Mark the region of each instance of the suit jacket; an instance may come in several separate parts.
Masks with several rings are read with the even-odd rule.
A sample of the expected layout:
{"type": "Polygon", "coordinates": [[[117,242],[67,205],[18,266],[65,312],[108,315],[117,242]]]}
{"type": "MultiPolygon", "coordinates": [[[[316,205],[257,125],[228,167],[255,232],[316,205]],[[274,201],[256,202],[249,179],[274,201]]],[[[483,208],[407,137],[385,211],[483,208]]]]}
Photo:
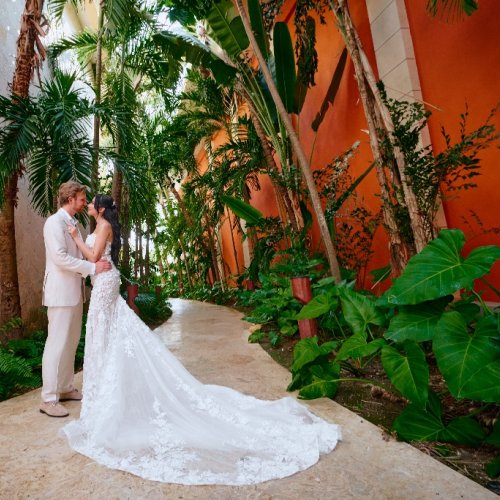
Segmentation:
{"type": "Polygon", "coordinates": [[[83,279],[88,275],[95,273],[95,264],[82,259],[82,254],[67,229],[68,215],[62,208],[59,211],[48,218],[44,226],[44,238],[46,254],[46,265],[43,292],[43,305],[51,307],[74,306],[78,304],[82,296],[83,279]]]}

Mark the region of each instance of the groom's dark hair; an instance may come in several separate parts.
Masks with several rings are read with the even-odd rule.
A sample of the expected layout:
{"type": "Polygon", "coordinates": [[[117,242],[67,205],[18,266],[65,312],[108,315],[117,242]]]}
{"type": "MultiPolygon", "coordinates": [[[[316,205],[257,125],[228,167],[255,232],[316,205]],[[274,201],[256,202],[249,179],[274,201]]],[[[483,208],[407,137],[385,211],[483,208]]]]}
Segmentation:
{"type": "Polygon", "coordinates": [[[83,185],[76,181],[71,180],[61,184],[58,192],[59,204],[61,207],[67,204],[70,198],[74,198],[78,193],[82,192],[86,192],[86,186],[83,185]]]}

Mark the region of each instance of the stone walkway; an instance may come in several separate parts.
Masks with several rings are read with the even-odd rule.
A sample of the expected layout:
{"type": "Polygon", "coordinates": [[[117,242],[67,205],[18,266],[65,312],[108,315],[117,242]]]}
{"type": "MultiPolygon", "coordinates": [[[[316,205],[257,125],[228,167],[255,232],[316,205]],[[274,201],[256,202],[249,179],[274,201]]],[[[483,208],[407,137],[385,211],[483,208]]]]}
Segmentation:
{"type": "MultiPolygon", "coordinates": [[[[205,500],[244,499],[302,500],[363,498],[368,499],[494,499],[499,497],[410,446],[396,441],[386,435],[377,427],[328,399],[315,400],[307,403],[317,414],[342,426],[343,440],[331,454],[325,456],[313,467],[288,478],[246,487],[218,486],[185,486],[147,481],[124,472],[107,469],[72,451],[57,432],[68,419],[52,419],[38,413],[39,389],[0,404],[0,499],[107,499],[201,499],[205,500]]],[[[242,321],[240,313],[229,308],[203,303],[173,299],[174,314],[168,322],[156,330],[169,347],[195,376],[205,383],[228,385],[244,393],[267,399],[275,399],[286,395],[285,390],[290,378],[289,373],[274,361],[257,345],[247,343],[248,324],[242,321]]],[[[78,416],[79,402],[65,403],[70,411],[70,419],[78,416]]],[[[76,382],[82,383],[80,373],[76,382]]]]}

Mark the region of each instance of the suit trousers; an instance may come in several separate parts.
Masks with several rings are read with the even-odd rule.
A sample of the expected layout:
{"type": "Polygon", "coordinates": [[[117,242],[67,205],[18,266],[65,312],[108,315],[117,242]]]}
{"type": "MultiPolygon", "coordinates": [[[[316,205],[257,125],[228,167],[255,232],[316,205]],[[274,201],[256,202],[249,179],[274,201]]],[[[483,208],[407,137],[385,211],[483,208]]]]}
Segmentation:
{"type": "Polygon", "coordinates": [[[42,372],[43,384],[41,396],[43,402],[58,401],[59,394],[73,391],[74,367],[75,356],[81,333],[83,302],[81,297],[79,302],[76,306],[48,307],[48,335],[45,345],[42,362],[42,372]]]}

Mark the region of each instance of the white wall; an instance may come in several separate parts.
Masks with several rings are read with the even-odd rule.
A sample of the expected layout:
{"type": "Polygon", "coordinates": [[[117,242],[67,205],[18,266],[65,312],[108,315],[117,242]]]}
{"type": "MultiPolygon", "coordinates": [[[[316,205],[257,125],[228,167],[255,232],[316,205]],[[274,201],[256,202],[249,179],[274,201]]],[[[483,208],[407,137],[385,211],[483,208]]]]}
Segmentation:
{"type": "MultiPolygon", "coordinates": [[[[40,325],[43,320],[44,315],[41,309],[42,286],[45,263],[45,256],[42,231],[44,220],[31,209],[28,196],[27,184],[25,179],[21,179],[19,183],[19,199],[16,211],[16,234],[19,282],[20,288],[22,315],[23,319],[27,325],[32,327],[40,325]]],[[[25,2],[24,0],[0,0],[0,94],[5,95],[9,93],[9,85],[12,81],[18,33],[21,15],[25,2]]]]}

